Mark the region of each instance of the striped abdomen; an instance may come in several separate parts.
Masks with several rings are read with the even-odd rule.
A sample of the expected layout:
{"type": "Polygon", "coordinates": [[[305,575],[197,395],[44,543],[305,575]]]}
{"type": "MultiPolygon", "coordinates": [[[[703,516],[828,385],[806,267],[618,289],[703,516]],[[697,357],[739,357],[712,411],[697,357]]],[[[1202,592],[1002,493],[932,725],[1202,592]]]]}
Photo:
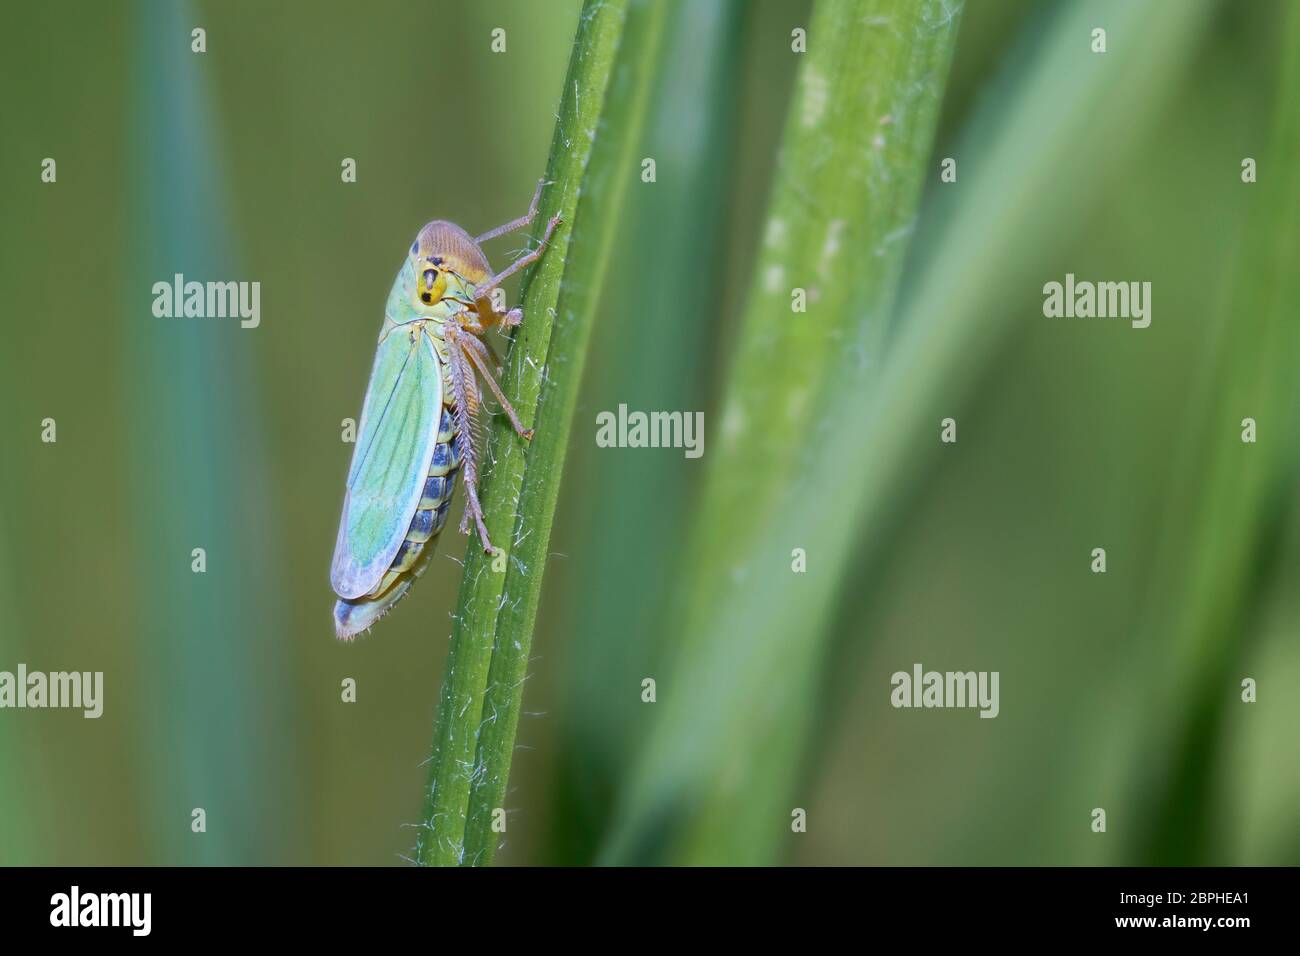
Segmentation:
{"type": "Polygon", "coordinates": [[[405,594],[412,582],[422,574],[433,552],[437,535],[444,527],[461,461],[456,448],[459,431],[453,409],[445,405],[442,410],[437,440],[419,504],[405,537],[390,566],[374,589],[365,596],[353,600],[339,599],[335,607],[336,624],[343,630],[354,634],[371,626],[405,594]]]}
{"type": "Polygon", "coordinates": [[[442,411],[439,434],[421,499],[405,538],[389,569],[368,597],[383,595],[404,573],[413,572],[417,578],[424,568],[416,567],[422,554],[433,547],[432,541],[444,527],[460,463],[455,448],[454,416],[445,406],[442,411]]]}

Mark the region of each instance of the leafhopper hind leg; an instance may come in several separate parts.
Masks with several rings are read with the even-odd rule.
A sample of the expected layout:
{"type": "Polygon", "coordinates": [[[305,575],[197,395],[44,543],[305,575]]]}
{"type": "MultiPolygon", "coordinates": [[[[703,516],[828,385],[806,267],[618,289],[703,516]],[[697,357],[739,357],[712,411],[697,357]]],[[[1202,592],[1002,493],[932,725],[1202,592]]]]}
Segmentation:
{"type": "Polygon", "coordinates": [[[453,412],[458,426],[457,447],[461,459],[463,479],[466,491],[466,505],[460,525],[460,533],[469,534],[469,521],[474,522],[486,553],[492,553],[496,550],[490,541],[478,495],[478,423],[477,412],[482,400],[474,376],[474,370],[463,350],[462,336],[469,338],[454,319],[444,324],[444,340],[448,346],[449,372],[452,395],[455,406],[453,412]]]}
{"type": "Polygon", "coordinates": [[[529,441],[533,436],[533,430],[524,428],[511,404],[506,398],[490,369],[487,349],[484,343],[453,320],[445,325],[445,340],[448,346],[453,398],[456,405],[455,413],[459,427],[458,450],[461,454],[467,502],[460,526],[461,534],[469,534],[469,521],[473,521],[487,553],[496,553],[487,531],[477,489],[478,484],[480,432],[477,413],[482,401],[475,374],[476,369],[487,382],[518,434],[529,441]]]}
{"type": "Polygon", "coordinates": [[[466,355],[482,376],[507,415],[516,433],[526,440],[531,440],[535,430],[523,426],[511,404],[506,398],[489,366],[490,362],[487,345],[482,340],[467,334],[462,340],[466,355]]]}

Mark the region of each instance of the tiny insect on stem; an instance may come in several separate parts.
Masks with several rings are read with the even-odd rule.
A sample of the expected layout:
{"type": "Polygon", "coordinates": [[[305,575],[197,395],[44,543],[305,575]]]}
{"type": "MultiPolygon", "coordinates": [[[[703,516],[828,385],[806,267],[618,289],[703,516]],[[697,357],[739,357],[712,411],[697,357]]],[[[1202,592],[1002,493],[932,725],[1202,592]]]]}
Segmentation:
{"type": "Polygon", "coordinates": [[[538,182],[527,214],[475,238],[451,222],[433,221],[421,228],[390,291],[353,454],[331,574],[336,593],[335,620],[337,636],[347,640],[371,626],[397,603],[426,568],[447,515],[457,476],[461,474],[467,497],[460,531],[468,534],[473,525],[486,553],[499,553],[490,540],[478,492],[481,461],[479,412],[484,402],[478,379],[483,378],[519,437],[531,441],[534,429],[525,427],[495,378],[493,367],[502,365],[484,336],[494,325],[518,326],[524,318],[519,306],[500,313],[489,295],[505,279],[540,259],[561,219],[552,217],[537,247],[498,273],[493,273],[479,243],[526,227],[534,222],[546,180],[538,182]],[[406,335],[389,335],[400,328],[406,335]]]}

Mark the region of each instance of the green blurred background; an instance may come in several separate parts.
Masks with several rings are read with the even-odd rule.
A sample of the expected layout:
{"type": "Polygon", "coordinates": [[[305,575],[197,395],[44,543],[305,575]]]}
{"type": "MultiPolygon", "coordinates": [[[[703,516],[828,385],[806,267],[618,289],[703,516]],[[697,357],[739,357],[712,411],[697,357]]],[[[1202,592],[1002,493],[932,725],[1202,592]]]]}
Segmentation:
{"type": "MultiPolygon", "coordinates": [[[[451,533],[414,593],[364,641],[341,646],[331,634],[328,570],[349,454],[339,423],[358,414],[384,298],[415,230],[435,216],[480,232],[522,213],[545,163],[579,6],[578,2],[240,3],[8,3],[2,18],[1,284],[6,304],[0,371],[5,433],[0,522],[0,669],[104,671],[105,716],[93,721],[69,711],[0,711],[0,862],[55,864],[398,864],[411,848],[465,539],[451,533]],[[153,318],[151,285],[173,276],[261,282],[261,325],[153,318]],[[193,27],[207,30],[207,53],[189,52],[193,27]],[[207,810],[207,833],[190,833],[193,807],[207,810]],[[339,181],[344,157],[357,160],[358,182],[339,181]],[[190,572],[194,547],[207,549],[207,573],[190,572]],[[39,441],[45,417],[57,420],[57,444],[39,441]],[[57,183],[40,182],[44,157],[57,160],[57,183]],[[339,699],[345,677],[358,681],[357,703],[339,699]],[[507,52],[489,49],[495,27],[506,29],[507,52]]],[[[1284,90],[1280,64],[1290,3],[977,1],[966,8],[903,287],[897,342],[954,253],[979,277],[949,313],[968,349],[931,392],[934,406],[851,563],[833,570],[841,576],[825,658],[801,707],[806,735],[789,805],[808,809],[808,833],[790,835],[788,814],[771,819],[779,861],[840,864],[1300,863],[1300,667],[1294,436],[1297,321],[1257,328],[1249,266],[1279,246],[1267,209],[1253,214],[1240,158],[1266,156],[1284,90]],[[1064,275],[1153,282],[1152,328],[1043,319],[1041,284],[1064,275]],[[891,709],[889,675],[918,661],[938,670],[1000,670],[1001,716],[891,709]],[[1072,98],[1090,56],[1087,32],[1057,47],[1063,23],[1111,22],[1111,62],[1135,71],[1135,88],[1092,99],[1072,98]],[[960,156],[959,183],[939,184],[938,157],[960,156]],[[1121,7],[1140,7],[1146,33],[1123,33],[1121,7]],[[938,419],[959,419],[958,445],[938,446],[938,419]],[[1241,445],[1239,420],[1260,421],[1260,445],[1241,445]],[[1239,703],[1241,678],[1259,681],[1259,703],[1239,703]],[[1091,550],[1107,548],[1107,574],[1087,573],[1091,550]],[[1091,808],[1107,808],[1108,833],[1091,833],[1091,808]]],[[[810,21],[807,3],[681,0],[667,36],[674,68],[658,79],[643,154],[657,158],[657,183],[632,185],[587,365],[553,539],[516,755],[502,864],[585,863],[605,859],[657,706],[641,703],[641,679],[671,672],[675,578],[689,543],[730,349],[739,329],[798,61],[789,31],[810,21]],[[595,447],[595,413],[618,407],[706,411],[706,455],[595,447]]],[[[846,442],[877,399],[844,405],[846,442]]],[[[759,711],[764,695],[728,698],[707,705],[759,711]]],[[[523,242],[506,238],[487,248],[499,267],[523,242]]]]}

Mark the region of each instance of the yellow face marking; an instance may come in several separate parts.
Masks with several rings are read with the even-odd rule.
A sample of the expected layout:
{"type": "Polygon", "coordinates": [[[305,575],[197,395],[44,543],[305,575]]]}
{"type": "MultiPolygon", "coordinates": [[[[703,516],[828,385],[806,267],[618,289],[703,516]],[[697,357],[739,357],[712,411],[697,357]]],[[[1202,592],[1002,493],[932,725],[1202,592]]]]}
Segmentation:
{"type": "Polygon", "coordinates": [[[443,257],[427,257],[423,259],[415,259],[414,266],[417,275],[416,296],[419,304],[430,306],[437,304],[444,296],[447,286],[446,270],[443,265],[443,257]]]}

